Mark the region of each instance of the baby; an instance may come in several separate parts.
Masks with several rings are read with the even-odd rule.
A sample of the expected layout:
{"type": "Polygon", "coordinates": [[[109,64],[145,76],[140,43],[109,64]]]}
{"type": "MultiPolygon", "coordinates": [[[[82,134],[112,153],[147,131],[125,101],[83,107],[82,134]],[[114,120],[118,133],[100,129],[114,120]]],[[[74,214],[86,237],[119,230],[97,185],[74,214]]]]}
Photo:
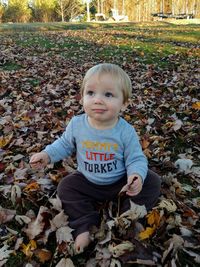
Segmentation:
{"type": "Polygon", "coordinates": [[[119,66],[107,63],[103,63],[95,66],[88,70],[83,80],[81,91],[84,114],[75,116],[70,121],[61,137],[48,146],[42,151],[33,155],[30,160],[30,163],[33,168],[41,168],[70,156],[75,152],[78,166],[77,171],[69,175],[61,180],[57,189],[58,195],[61,200],[65,212],[69,217],[69,226],[74,229],[75,247],[77,251],[83,251],[89,244],[91,240],[89,230],[93,226],[99,226],[100,220],[99,214],[96,209],[95,204],[100,202],[111,201],[122,191],[126,192],[127,197],[123,204],[121,212],[130,208],[130,199],[137,204],[146,206],[147,210],[151,209],[155,205],[160,193],[160,177],[156,174],[148,169],[147,159],[143,153],[137,134],[133,126],[123,119],[119,114],[127,107],[132,91],[132,87],[130,78],[119,66]]]}

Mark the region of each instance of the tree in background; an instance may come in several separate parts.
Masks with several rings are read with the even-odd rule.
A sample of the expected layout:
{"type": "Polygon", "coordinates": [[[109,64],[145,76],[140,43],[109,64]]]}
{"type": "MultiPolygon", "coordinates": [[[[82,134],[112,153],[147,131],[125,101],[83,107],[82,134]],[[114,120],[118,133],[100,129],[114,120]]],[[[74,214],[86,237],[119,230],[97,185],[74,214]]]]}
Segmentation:
{"type": "Polygon", "coordinates": [[[5,6],[1,1],[0,3],[0,22],[1,24],[5,11],[5,6]]]}
{"type": "Polygon", "coordinates": [[[28,4],[28,0],[9,0],[8,3],[8,4],[5,8],[4,14],[3,16],[5,21],[16,22],[28,22],[31,16],[31,11],[29,8],[28,4]]]}
{"type": "Polygon", "coordinates": [[[34,21],[47,22],[54,21],[55,12],[56,2],[55,0],[32,0],[31,5],[33,12],[33,19],[34,21]]]}
{"type": "Polygon", "coordinates": [[[83,12],[83,5],[80,0],[57,0],[56,3],[56,11],[61,18],[61,19],[63,23],[66,19],[68,21],[69,19],[74,17],[78,15],[83,12]]]}
{"type": "Polygon", "coordinates": [[[97,10],[100,5],[102,1],[103,1],[103,12],[107,16],[112,12],[110,12],[112,8],[117,9],[120,15],[127,15],[130,21],[148,21],[153,19],[151,13],[172,13],[173,15],[184,14],[193,14],[196,18],[200,18],[200,0],[107,0],[96,0],[97,10]]]}
{"type": "MultiPolygon", "coordinates": [[[[43,22],[54,21],[67,21],[71,18],[82,13],[82,14],[89,15],[92,21],[95,17],[95,13],[103,13],[107,18],[112,16],[112,9],[116,9],[119,15],[127,15],[130,21],[149,21],[154,19],[154,18],[151,13],[158,13],[171,14],[175,17],[181,14],[191,14],[196,18],[200,18],[200,0],[7,0],[0,0],[0,21],[6,22],[10,21],[15,22],[39,21],[43,22]],[[88,1],[88,9],[86,8],[88,1]]],[[[162,17],[157,16],[155,19],[162,19],[162,17]]]]}

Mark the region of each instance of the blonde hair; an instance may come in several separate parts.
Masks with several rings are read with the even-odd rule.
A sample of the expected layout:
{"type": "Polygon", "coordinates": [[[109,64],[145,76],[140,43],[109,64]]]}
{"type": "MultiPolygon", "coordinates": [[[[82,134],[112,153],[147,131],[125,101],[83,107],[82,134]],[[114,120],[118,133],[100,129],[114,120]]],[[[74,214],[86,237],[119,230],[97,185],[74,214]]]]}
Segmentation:
{"type": "Polygon", "coordinates": [[[124,70],[118,66],[114,64],[108,63],[103,63],[94,66],[87,71],[82,83],[81,90],[81,96],[83,96],[83,94],[86,82],[94,75],[96,74],[100,76],[101,75],[106,74],[110,74],[119,86],[119,89],[122,90],[123,96],[123,103],[126,103],[131,96],[132,92],[132,86],[130,78],[124,70]]]}

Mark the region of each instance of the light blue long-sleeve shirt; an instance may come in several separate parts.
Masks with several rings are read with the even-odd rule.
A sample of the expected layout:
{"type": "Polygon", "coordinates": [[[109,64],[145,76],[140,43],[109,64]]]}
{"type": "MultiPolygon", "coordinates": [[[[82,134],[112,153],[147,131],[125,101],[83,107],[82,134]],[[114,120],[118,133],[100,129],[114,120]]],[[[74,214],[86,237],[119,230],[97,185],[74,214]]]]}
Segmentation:
{"type": "Polygon", "coordinates": [[[136,131],[129,123],[122,118],[119,118],[118,123],[111,129],[99,130],[90,126],[86,113],[72,118],[61,137],[46,147],[44,151],[48,154],[53,163],[70,156],[76,151],[78,170],[90,181],[96,184],[105,185],[114,183],[125,175],[129,176],[133,174],[139,174],[144,182],[147,172],[147,160],[142,151],[136,131]]]}

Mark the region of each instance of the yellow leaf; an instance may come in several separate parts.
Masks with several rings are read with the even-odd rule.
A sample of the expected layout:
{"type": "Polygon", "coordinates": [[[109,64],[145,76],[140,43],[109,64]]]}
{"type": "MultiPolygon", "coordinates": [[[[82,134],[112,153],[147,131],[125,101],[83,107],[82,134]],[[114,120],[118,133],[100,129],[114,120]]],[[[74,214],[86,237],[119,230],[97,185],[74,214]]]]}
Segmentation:
{"type": "Polygon", "coordinates": [[[22,246],[22,252],[28,257],[32,257],[33,253],[33,252],[37,247],[37,245],[35,241],[34,240],[30,240],[30,241],[26,246],[24,243],[20,246],[22,246]]]}
{"type": "Polygon", "coordinates": [[[159,226],[160,222],[160,213],[155,209],[153,209],[147,216],[147,220],[148,224],[152,226],[152,225],[159,226]]]}
{"type": "Polygon", "coordinates": [[[0,148],[2,148],[6,146],[8,144],[9,144],[13,136],[13,133],[9,134],[11,135],[3,136],[1,136],[0,139],[0,148]]]}
{"type": "Polygon", "coordinates": [[[148,227],[143,231],[139,233],[139,238],[142,240],[146,239],[152,236],[156,229],[156,228],[155,224],[153,227],[148,227]]]}
{"type": "Polygon", "coordinates": [[[126,121],[131,121],[131,116],[129,115],[125,115],[124,117],[126,121]]]}
{"type": "Polygon", "coordinates": [[[200,102],[196,102],[192,104],[192,108],[195,109],[200,110],[200,102]]]}
{"type": "Polygon", "coordinates": [[[20,120],[27,122],[25,121],[30,121],[30,117],[26,116],[24,116],[20,118],[22,119],[20,120]]]}

